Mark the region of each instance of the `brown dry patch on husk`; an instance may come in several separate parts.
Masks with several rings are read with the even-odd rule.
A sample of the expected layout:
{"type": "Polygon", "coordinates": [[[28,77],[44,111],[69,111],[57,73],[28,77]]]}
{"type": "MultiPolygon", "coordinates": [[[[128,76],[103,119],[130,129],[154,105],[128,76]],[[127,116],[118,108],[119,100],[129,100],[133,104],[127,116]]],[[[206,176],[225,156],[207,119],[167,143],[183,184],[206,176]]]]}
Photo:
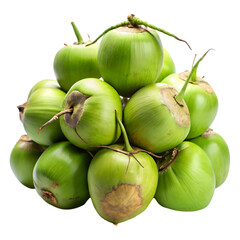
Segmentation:
{"type": "MultiPolygon", "coordinates": [[[[210,85],[202,78],[198,76],[197,77],[196,82],[191,82],[190,80],[189,84],[195,84],[199,86],[201,88],[207,92],[211,94],[215,92],[214,91],[210,85]]],[[[185,71],[179,74],[179,78],[185,81],[186,81],[190,73],[190,71],[185,71]]]]}
{"type": "Polygon", "coordinates": [[[20,137],[20,141],[27,142],[33,142],[33,140],[27,135],[25,134],[20,137]]]}
{"type": "Polygon", "coordinates": [[[163,103],[163,104],[167,106],[171,113],[172,113],[176,123],[178,125],[181,127],[186,127],[190,124],[190,120],[189,111],[187,106],[185,102],[183,100],[181,105],[176,101],[175,97],[178,93],[176,89],[170,86],[162,88],[161,87],[160,91],[163,103]]]}
{"type": "Polygon", "coordinates": [[[44,190],[42,190],[42,198],[51,202],[55,204],[56,205],[58,205],[57,199],[55,198],[51,192],[44,190]]]}
{"type": "Polygon", "coordinates": [[[17,106],[17,107],[19,111],[19,117],[22,122],[24,114],[27,104],[27,102],[24,102],[26,103],[17,106]]]}
{"type": "Polygon", "coordinates": [[[210,128],[208,129],[202,134],[201,133],[201,137],[208,138],[213,136],[214,134],[215,136],[215,132],[211,129],[210,128]]]}
{"type": "Polygon", "coordinates": [[[140,185],[128,184],[124,183],[117,186],[117,188],[113,187],[111,192],[107,193],[104,198],[101,202],[103,210],[106,216],[110,218],[113,223],[117,223],[135,214],[137,211],[142,205],[141,187],[140,185]]]}
{"type": "Polygon", "coordinates": [[[127,26],[122,26],[117,28],[116,30],[123,32],[132,33],[141,33],[147,31],[147,30],[146,28],[141,26],[135,27],[134,27],[131,25],[127,26]]]}
{"type": "Polygon", "coordinates": [[[69,95],[66,102],[64,110],[73,108],[73,112],[71,113],[67,113],[64,115],[64,119],[67,124],[74,129],[75,129],[79,122],[81,118],[83,113],[86,100],[90,97],[86,95],[85,95],[78,91],[74,91],[69,94],[69,95]]]}

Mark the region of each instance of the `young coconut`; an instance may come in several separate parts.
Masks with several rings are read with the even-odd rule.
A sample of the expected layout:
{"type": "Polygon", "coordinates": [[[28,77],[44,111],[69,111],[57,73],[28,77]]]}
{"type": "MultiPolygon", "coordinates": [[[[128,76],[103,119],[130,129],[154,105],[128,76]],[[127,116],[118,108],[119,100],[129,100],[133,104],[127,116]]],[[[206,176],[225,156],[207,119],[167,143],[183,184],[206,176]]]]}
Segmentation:
{"type": "MultiPolygon", "coordinates": [[[[39,89],[44,88],[54,88],[58,89],[62,90],[61,89],[57,81],[58,80],[49,79],[45,79],[43,80],[42,80],[38,82],[33,86],[29,92],[27,99],[29,99],[32,94],[39,89]]],[[[27,102],[23,103],[25,104],[19,105],[17,106],[19,110],[19,115],[21,121],[22,119],[24,110],[27,104],[27,102]]]]}
{"type": "Polygon", "coordinates": [[[100,44],[97,58],[99,66],[99,70],[102,78],[116,89],[121,96],[129,97],[140,88],[156,81],[161,71],[163,63],[163,50],[161,41],[158,35],[155,31],[156,30],[175,38],[181,41],[185,41],[166,31],[148,23],[140,20],[132,14],[128,16],[128,20],[107,29],[94,41],[90,44],[88,46],[95,42],[104,35],[100,44]]]}
{"type": "Polygon", "coordinates": [[[171,74],[175,73],[176,71],[174,62],[171,56],[168,51],[164,48],[164,57],[163,66],[159,76],[158,77],[156,82],[160,82],[166,77],[171,74]]]}
{"type": "Polygon", "coordinates": [[[63,90],[67,92],[73,84],[81,79],[94,77],[92,78],[99,78],[101,77],[99,72],[97,60],[97,55],[99,43],[94,44],[87,48],[86,49],[85,45],[92,41],[84,42],[75,24],[72,22],[72,26],[78,41],[70,46],[66,46],[58,51],[54,59],[54,71],[58,82],[63,90]]]}
{"type": "Polygon", "coordinates": [[[10,165],[13,172],[18,180],[25,186],[29,188],[34,188],[33,179],[33,169],[38,159],[44,151],[47,148],[43,146],[38,144],[33,141],[26,135],[22,135],[18,141],[13,148],[10,155],[10,165]]]}
{"type": "Polygon", "coordinates": [[[124,123],[130,140],[134,145],[155,153],[159,153],[164,152],[175,147],[185,140],[185,139],[189,133],[190,127],[190,119],[188,107],[184,99],[185,94],[188,83],[195,71],[198,65],[203,60],[205,53],[193,67],[187,79],[179,92],[173,87],[162,82],[148,85],[137,91],[130,99],[127,103],[124,110],[124,123]]]}
{"type": "Polygon", "coordinates": [[[228,175],[230,164],[230,154],[229,149],[226,142],[225,141],[219,134],[215,133],[212,129],[209,129],[200,136],[190,140],[192,142],[196,144],[202,148],[206,153],[211,161],[212,165],[215,175],[216,183],[216,187],[218,187],[224,183],[228,175]]]}
{"type": "Polygon", "coordinates": [[[39,128],[54,115],[60,111],[61,111],[62,103],[64,99],[66,94],[61,90],[57,88],[40,88],[33,92],[25,104],[18,106],[20,114],[20,118],[23,124],[25,130],[27,134],[31,139],[39,144],[46,146],[50,145],[55,142],[65,139],[60,127],[59,121],[55,121],[55,122],[48,126],[39,134],[39,128]]]}
{"type": "Polygon", "coordinates": [[[104,219],[115,224],[128,220],[136,216],[145,210],[153,198],[157,187],[158,175],[157,165],[151,156],[144,150],[130,146],[126,132],[120,118],[116,115],[117,119],[122,131],[126,145],[119,145],[105,146],[104,149],[99,150],[90,163],[88,174],[88,181],[90,196],[94,206],[99,215],[104,219]]]}
{"type": "Polygon", "coordinates": [[[58,80],[49,79],[45,79],[43,80],[42,80],[36,83],[32,88],[29,93],[28,98],[29,99],[32,94],[32,93],[41,88],[54,88],[59,89],[61,90],[60,86],[57,81],[58,80]]]}
{"type": "Polygon", "coordinates": [[[206,153],[197,145],[191,142],[185,141],[175,148],[165,153],[164,160],[158,161],[159,171],[158,186],[156,191],[155,198],[160,205],[174,210],[185,211],[196,211],[205,208],[210,202],[213,196],[215,188],[215,178],[210,159],[208,157],[206,153]]]}
{"type": "Polygon", "coordinates": [[[91,156],[87,152],[76,147],[71,144],[67,141],[56,143],[47,148],[47,149],[40,157],[34,168],[33,175],[34,185],[37,192],[41,197],[45,201],[50,204],[56,207],[63,209],[70,209],[82,206],[89,198],[89,194],[87,180],[87,174],[89,165],[91,160],[91,156]]]}
{"type": "MultiPolygon", "coordinates": [[[[190,114],[191,126],[190,131],[187,137],[189,139],[199,136],[208,129],[211,124],[215,118],[218,108],[218,100],[216,95],[214,91],[210,85],[202,78],[197,76],[197,66],[194,70],[194,72],[191,77],[186,91],[184,95],[184,99],[188,107],[190,114]]],[[[174,87],[179,91],[185,83],[189,77],[190,71],[186,71],[179,74],[172,74],[165,78],[162,82],[170,85],[174,87]]],[[[210,49],[203,55],[205,56],[211,49],[210,49]]]]}
{"type": "Polygon", "coordinates": [[[58,118],[60,115],[60,125],[63,133],[70,142],[76,146],[86,150],[94,150],[93,146],[109,145],[115,143],[120,136],[121,131],[116,121],[115,114],[115,108],[122,120],[122,105],[120,97],[114,88],[104,81],[94,78],[88,78],[79,81],[73,85],[67,93],[62,106],[62,111],[57,114],[39,129],[41,129],[58,118]]]}

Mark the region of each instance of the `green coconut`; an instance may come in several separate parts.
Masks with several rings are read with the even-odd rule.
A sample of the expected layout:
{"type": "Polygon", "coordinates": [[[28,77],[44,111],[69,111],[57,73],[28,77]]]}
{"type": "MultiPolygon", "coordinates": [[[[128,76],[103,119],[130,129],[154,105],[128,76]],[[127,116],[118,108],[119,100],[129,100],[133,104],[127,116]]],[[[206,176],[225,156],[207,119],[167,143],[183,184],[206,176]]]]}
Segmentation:
{"type": "Polygon", "coordinates": [[[39,158],[46,148],[46,147],[43,146],[38,144],[32,140],[31,141],[30,137],[25,134],[20,137],[20,138],[13,148],[10,155],[10,165],[13,172],[18,180],[25,186],[29,188],[34,188],[33,179],[33,169],[35,165],[39,158]]]}
{"type": "Polygon", "coordinates": [[[145,210],[150,203],[154,196],[156,191],[158,179],[158,172],[156,163],[150,155],[144,150],[130,146],[124,127],[118,117],[118,122],[119,122],[124,135],[125,145],[116,145],[106,146],[97,152],[90,164],[88,175],[88,182],[91,199],[96,210],[101,217],[106,220],[115,224],[125,221],[137,216],[145,210]]]}
{"type": "Polygon", "coordinates": [[[174,210],[183,211],[196,211],[204,208],[209,205],[214,193],[215,187],[215,179],[214,172],[212,168],[211,162],[206,153],[197,145],[191,142],[184,141],[174,149],[166,153],[164,159],[158,162],[159,168],[158,186],[156,191],[155,198],[160,205],[174,210]]]}
{"type": "Polygon", "coordinates": [[[34,186],[37,192],[42,199],[48,203],[58,208],[65,209],[70,209],[82,206],[89,199],[89,195],[87,179],[87,174],[90,162],[92,157],[87,152],[76,147],[67,141],[63,141],[51,145],[47,149],[40,157],[34,168],[33,173],[34,186]]]}

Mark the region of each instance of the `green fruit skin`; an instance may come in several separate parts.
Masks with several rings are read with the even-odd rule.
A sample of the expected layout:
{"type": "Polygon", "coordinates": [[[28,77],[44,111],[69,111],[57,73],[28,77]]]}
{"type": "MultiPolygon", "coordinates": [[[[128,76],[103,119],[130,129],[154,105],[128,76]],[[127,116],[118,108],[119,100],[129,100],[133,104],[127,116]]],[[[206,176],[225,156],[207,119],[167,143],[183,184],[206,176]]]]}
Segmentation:
{"type": "Polygon", "coordinates": [[[33,169],[38,159],[45,149],[46,148],[36,143],[30,139],[27,135],[23,135],[15,145],[12,150],[10,156],[10,165],[13,172],[18,180],[25,186],[29,188],[34,188],[33,179],[33,169]]]}
{"type": "Polygon", "coordinates": [[[163,50],[160,38],[155,31],[147,31],[139,33],[132,33],[115,29],[104,35],[100,44],[98,54],[98,61],[100,73],[104,80],[115,88],[121,96],[129,97],[137,90],[144,86],[156,81],[162,68],[163,60],[163,50]]]}
{"type": "Polygon", "coordinates": [[[49,146],[47,150],[41,156],[35,166],[33,172],[33,177],[35,188],[40,196],[48,203],[56,207],[63,209],[70,209],[78,207],[83,205],[89,198],[89,194],[87,180],[87,175],[88,169],[91,159],[90,155],[85,151],[75,147],[67,141],[62,141],[49,146]],[[57,201],[53,201],[44,196],[43,191],[47,191],[53,195],[57,201]]]}
{"type": "Polygon", "coordinates": [[[158,77],[156,82],[160,82],[166,77],[171,74],[175,73],[176,71],[175,64],[169,52],[164,48],[164,57],[163,66],[159,76],[158,77]]]}
{"type": "Polygon", "coordinates": [[[121,131],[116,121],[115,110],[116,110],[120,119],[122,119],[122,108],[120,96],[118,94],[115,89],[105,82],[101,80],[93,78],[87,78],[89,79],[84,79],[74,84],[68,92],[63,102],[63,108],[65,107],[68,96],[74,91],[78,91],[90,97],[86,100],[82,116],[76,127],[78,134],[86,141],[88,145],[85,144],[77,135],[73,128],[66,123],[63,116],[60,117],[60,124],[62,131],[68,140],[74,145],[83,149],[90,150],[94,149],[90,146],[109,145],[115,143],[120,136],[121,131]]]}
{"type": "Polygon", "coordinates": [[[177,124],[173,115],[164,103],[161,97],[160,89],[167,87],[168,85],[160,83],[157,83],[146,86],[135,93],[130,99],[127,103],[124,109],[124,124],[130,140],[134,145],[152,152],[155,153],[160,153],[170,149],[176,146],[181,143],[185,139],[188,134],[190,127],[190,123],[184,127],[177,124]]]}
{"type": "Polygon", "coordinates": [[[216,187],[218,187],[224,183],[228,175],[230,164],[230,154],[229,149],[226,142],[225,141],[219,134],[215,133],[214,134],[208,137],[199,136],[199,137],[189,140],[192,142],[196,144],[202,148],[206,153],[211,161],[213,169],[215,174],[216,182],[216,187]]]}
{"type": "Polygon", "coordinates": [[[28,98],[29,99],[32,94],[32,93],[41,88],[55,88],[60,89],[60,87],[57,81],[58,80],[49,79],[46,79],[42,80],[36,83],[32,88],[29,93],[28,98]]]}
{"type": "Polygon", "coordinates": [[[193,143],[186,141],[182,143],[176,148],[180,151],[177,156],[175,160],[165,171],[159,172],[158,186],[155,197],[158,203],[163,206],[174,210],[185,211],[194,211],[202,209],[206,207],[210,202],[213,196],[215,188],[215,178],[213,170],[211,164],[211,162],[207,155],[200,147],[193,143]]]}
{"type": "Polygon", "coordinates": [[[62,89],[67,92],[73,84],[82,79],[87,78],[100,78],[101,76],[99,72],[97,60],[97,55],[99,44],[98,43],[88,46],[85,44],[81,44],[77,45],[67,46],[59,50],[56,55],[54,59],[54,71],[58,82],[62,89]]]}
{"type": "Polygon", "coordinates": [[[62,103],[66,94],[61,90],[54,88],[41,88],[34,92],[28,100],[23,116],[22,121],[26,132],[32,140],[42,145],[46,146],[50,145],[55,142],[63,140],[65,138],[62,132],[59,123],[59,119],[53,122],[44,127],[40,133],[38,133],[40,127],[52,118],[56,114],[61,111],[62,107],[62,103]]]}
{"type": "MultiPolygon", "coordinates": [[[[218,101],[217,97],[215,93],[210,93],[206,91],[197,85],[190,82],[187,87],[184,95],[184,99],[188,107],[190,114],[191,126],[190,131],[186,139],[191,139],[201,135],[202,133],[206,131],[214,120],[218,110],[218,101]]],[[[178,74],[171,74],[162,81],[162,82],[170,85],[174,87],[179,91],[180,91],[185,81],[180,78],[178,74]]]]}
{"type": "MultiPolygon", "coordinates": [[[[128,220],[136,216],[145,210],[150,203],[154,196],[156,191],[158,179],[158,172],[156,163],[151,156],[142,152],[134,155],[143,166],[142,168],[132,156],[131,158],[128,170],[127,169],[129,159],[127,155],[107,149],[101,149],[94,157],[90,164],[88,175],[88,182],[91,199],[96,210],[101,217],[106,220],[115,224],[128,220]],[[123,184],[134,186],[139,185],[140,187],[140,198],[142,198],[142,203],[140,208],[133,210],[130,215],[127,209],[132,207],[130,206],[119,206],[117,200],[118,199],[125,199],[127,192],[126,191],[112,199],[112,206],[110,205],[108,209],[109,210],[115,211],[115,214],[106,214],[103,204],[106,195],[117,189],[123,184]]],[[[135,200],[133,194],[132,199],[130,198],[127,204],[134,204],[135,200]]],[[[119,149],[123,149],[123,145],[114,145],[111,147],[115,147],[119,149]]],[[[121,200],[119,200],[119,204],[121,204],[121,200]]],[[[133,149],[137,151],[137,148],[133,149]]]]}

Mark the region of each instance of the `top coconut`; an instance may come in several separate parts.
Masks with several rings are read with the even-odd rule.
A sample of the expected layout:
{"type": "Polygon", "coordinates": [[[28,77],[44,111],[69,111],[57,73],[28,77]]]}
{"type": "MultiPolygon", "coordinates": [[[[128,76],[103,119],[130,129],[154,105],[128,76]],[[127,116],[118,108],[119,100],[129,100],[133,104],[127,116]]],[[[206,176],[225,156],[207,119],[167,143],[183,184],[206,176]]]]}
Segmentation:
{"type": "Polygon", "coordinates": [[[139,27],[123,26],[108,32],[103,38],[99,46],[98,59],[99,69],[103,79],[115,88],[120,95],[128,97],[132,95],[138,89],[151,83],[155,82],[161,71],[163,62],[163,48],[160,39],[155,31],[147,31],[147,28],[139,27]]]}
{"type": "Polygon", "coordinates": [[[128,21],[123,22],[112,27],[103,32],[97,39],[90,44],[88,46],[96,42],[100,37],[104,36],[99,46],[98,54],[97,58],[99,67],[100,74],[104,80],[115,88],[122,97],[129,97],[139,89],[149,84],[156,82],[157,79],[161,71],[163,64],[163,58],[164,54],[161,41],[155,30],[159,31],[183,41],[175,36],[161,29],[140,20],[133,15],[128,16],[128,21]]]}

